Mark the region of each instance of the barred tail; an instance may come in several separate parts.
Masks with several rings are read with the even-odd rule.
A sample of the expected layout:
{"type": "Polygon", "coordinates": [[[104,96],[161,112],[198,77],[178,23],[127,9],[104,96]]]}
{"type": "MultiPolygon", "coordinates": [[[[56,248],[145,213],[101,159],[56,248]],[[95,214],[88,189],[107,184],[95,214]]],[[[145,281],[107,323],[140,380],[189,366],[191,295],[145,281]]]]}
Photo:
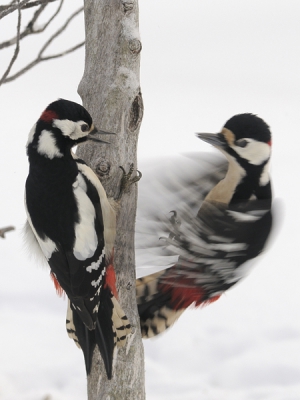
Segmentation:
{"type": "Polygon", "coordinates": [[[145,338],[149,338],[161,333],[173,325],[176,321],[189,306],[193,305],[197,307],[208,304],[215,301],[220,297],[221,293],[209,294],[204,290],[202,285],[197,284],[194,278],[188,277],[178,270],[178,264],[168,269],[144,277],[136,280],[136,290],[138,309],[140,320],[142,335],[145,338]]]}
{"type": "Polygon", "coordinates": [[[171,291],[164,292],[160,290],[160,285],[159,281],[166,271],[162,271],[136,280],[136,288],[138,308],[140,319],[141,329],[143,338],[148,338],[153,337],[169,328],[180,316],[184,311],[184,309],[177,310],[172,307],[171,302],[171,291]]]}
{"type": "Polygon", "coordinates": [[[104,362],[108,379],[112,379],[112,370],[114,347],[122,347],[125,345],[127,336],[131,333],[131,327],[127,318],[109,287],[104,285],[101,290],[100,301],[95,329],[89,330],[84,324],[77,313],[70,306],[70,301],[68,307],[66,324],[68,334],[82,350],[84,355],[87,375],[91,369],[92,358],[95,346],[97,345],[104,362]]]}

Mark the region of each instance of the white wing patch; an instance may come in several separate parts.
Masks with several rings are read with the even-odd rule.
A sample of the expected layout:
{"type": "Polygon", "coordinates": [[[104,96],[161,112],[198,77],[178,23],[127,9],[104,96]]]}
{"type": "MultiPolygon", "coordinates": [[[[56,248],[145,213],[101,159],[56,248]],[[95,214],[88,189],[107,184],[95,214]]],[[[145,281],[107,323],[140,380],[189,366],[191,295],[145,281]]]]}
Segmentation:
{"type": "Polygon", "coordinates": [[[75,242],[74,246],[73,251],[74,256],[79,260],[84,260],[93,256],[97,247],[98,243],[96,232],[94,226],[95,214],[95,210],[93,205],[86,193],[87,188],[83,178],[79,172],[76,182],[79,184],[73,185],[73,191],[77,202],[79,218],[79,222],[75,226],[75,242]]]}
{"type": "Polygon", "coordinates": [[[260,216],[253,215],[249,213],[244,213],[231,210],[228,210],[227,213],[232,216],[235,221],[246,222],[254,222],[260,219],[260,216]]]}
{"type": "Polygon", "coordinates": [[[95,287],[99,286],[102,280],[104,275],[105,275],[106,271],[106,266],[101,272],[101,273],[98,279],[97,280],[93,280],[91,283],[92,286],[95,287]]]}
{"type": "Polygon", "coordinates": [[[95,186],[98,192],[101,204],[102,213],[104,222],[104,232],[105,250],[105,254],[109,260],[114,244],[116,229],[116,219],[115,212],[112,207],[108,200],[104,189],[99,180],[92,170],[87,165],[78,163],[78,167],[79,171],[83,173],[88,180],[95,186]]]}
{"type": "Polygon", "coordinates": [[[98,260],[98,261],[92,263],[90,266],[86,267],[87,272],[92,272],[92,270],[98,270],[99,267],[102,261],[105,256],[105,248],[103,248],[101,255],[98,260]]]}

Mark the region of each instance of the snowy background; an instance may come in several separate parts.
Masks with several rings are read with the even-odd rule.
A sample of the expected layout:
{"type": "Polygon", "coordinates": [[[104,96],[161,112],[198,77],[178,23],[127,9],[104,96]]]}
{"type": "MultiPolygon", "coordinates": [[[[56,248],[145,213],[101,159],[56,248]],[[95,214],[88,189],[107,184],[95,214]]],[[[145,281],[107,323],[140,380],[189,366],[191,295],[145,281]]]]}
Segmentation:
{"type": "MultiPolygon", "coordinates": [[[[250,276],[215,303],[204,309],[186,312],[170,331],[157,339],[145,342],[147,400],[300,400],[300,289],[300,264],[297,247],[299,242],[299,169],[300,43],[300,0],[151,0],[140,3],[140,28],[142,43],[141,81],[145,110],[139,141],[139,168],[143,171],[145,159],[186,151],[209,151],[208,145],[195,138],[194,132],[217,132],[231,115],[243,112],[257,113],[270,125],[273,135],[272,177],[275,196],[281,200],[280,229],[276,231],[269,250],[258,261],[250,276]]],[[[22,243],[21,231],[25,218],[23,206],[23,189],[28,170],[25,148],[28,132],[45,107],[59,97],[81,102],[76,89],[83,73],[84,53],[83,48],[68,57],[39,65],[16,81],[0,87],[1,143],[0,169],[1,193],[0,228],[13,223],[17,230],[8,234],[5,240],[0,240],[1,268],[0,291],[0,400],[86,400],[86,381],[82,354],[67,336],[64,323],[66,302],[56,297],[47,271],[29,259],[22,243]]],[[[83,37],[83,17],[78,18],[60,46],[62,50],[83,37]]],[[[0,21],[0,39],[7,39],[16,23],[16,15],[0,21]]],[[[37,36],[23,46],[21,64],[26,63],[41,41],[37,36]]],[[[4,71],[11,52],[0,54],[0,68],[4,71]]],[[[80,7],[81,0],[69,0],[65,6],[80,7]]]]}

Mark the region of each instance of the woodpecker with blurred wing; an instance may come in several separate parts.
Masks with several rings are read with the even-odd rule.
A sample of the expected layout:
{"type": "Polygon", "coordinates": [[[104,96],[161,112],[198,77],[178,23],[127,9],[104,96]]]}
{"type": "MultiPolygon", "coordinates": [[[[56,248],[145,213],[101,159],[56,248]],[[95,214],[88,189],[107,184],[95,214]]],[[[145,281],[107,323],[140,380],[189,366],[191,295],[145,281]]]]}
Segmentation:
{"type": "Polygon", "coordinates": [[[150,253],[146,265],[155,266],[155,259],[160,268],[164,264],[169,267],[136,280],[137,300],[143,338],[152,337],[164,331],[174,323],[187,307],[193,304],[197,307],[215,301],[228,289],[244,277],[250,260],[259,255],[262,251],[270,233],[272,224],[271,205],[271,187],[268,169],[271,152],[271,134],[268,125],[260,118],[252,114],[241,114],[233,117],[227,121],[220,133],[216,134],[201,133],[196,136],[211,144],[223,153],[229,163],[212,163],[212,170],[191,182],[175,178],[176,184],[172,183],[169,175],[166,181],[167,190],[173,197],[173,208],[170,219],[163,218],[157,210],[161,210],[161,205],[151,205],[152,211],[145,216],[143,225],[142,217],[137,219],[137,266],[144,261],[146,252],[150,253]]]}
{"type": "Polygon", "coordinates": [[[27,144],[27,152],[30,166],[25,191],[25,206],[27,214],[27,222],[25,228],[26,239],[32,247],[46,259],[51,269],[51,274],[58,292],[65,292],[69,299],[67,315],[67,330],[69,335],[84,352],[87,374],[90,372],[93,351],[97,343],[105,365],[108,378],[112,378],[112,361],[115,346],[123,346],[130,331],[130,325],[126,316],[118,303],[113,262],[113,249],[116,230],[116,217],[114,209],[96,175],[85,163],[71,152],[72,147],[89,140],[107,143],[97,138],[96,134],[107,133],[95,129],[90,115],[81,105],[67,100],[59,99],[48,106],[30,132],[27,144]]]}

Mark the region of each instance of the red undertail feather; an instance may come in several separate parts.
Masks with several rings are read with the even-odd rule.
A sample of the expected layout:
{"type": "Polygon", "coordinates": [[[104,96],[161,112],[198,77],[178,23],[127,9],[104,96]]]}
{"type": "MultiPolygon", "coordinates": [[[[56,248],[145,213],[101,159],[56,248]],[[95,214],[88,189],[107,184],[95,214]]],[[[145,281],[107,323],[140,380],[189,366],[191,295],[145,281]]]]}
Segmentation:
{"type": "Polygon", "coordinates": [[[114,264],[110,263],[107,268],[106,271],[105,282],[104,287],[107,287],[107,285],[117,300],[118,298],[118,296],[116,286],[116,277],[113,265],[114,264]]]}
{"type": "Polygon", "coordinates": [[[162,292],[171,294],[171,301],[172,307],[176,310],[187,309],[190,305],[194,305],[195,307],[204,306],[208,305],[218,300],[222,295],[217,295],[208,299],[204,289],[198,286],[191,284],[191,280],[187,278],[181,278],[180,282],[176,281],[177,282],[162,283],[159,285],[162,292]]]}
{"type": "Polygon", "coordinates": [[[50,276],[53,282],[58,296],[61,297],[64,295],[64,291],[57,280],[54,274],[51,271],[50,276]]]}

